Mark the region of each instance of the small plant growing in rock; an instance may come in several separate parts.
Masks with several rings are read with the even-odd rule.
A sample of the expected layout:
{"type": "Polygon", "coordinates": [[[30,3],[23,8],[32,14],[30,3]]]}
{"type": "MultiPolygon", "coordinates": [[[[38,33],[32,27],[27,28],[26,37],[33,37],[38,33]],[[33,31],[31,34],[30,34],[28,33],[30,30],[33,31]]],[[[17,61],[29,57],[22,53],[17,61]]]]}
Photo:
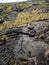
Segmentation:
{"type": "Polygon", "coordinates": [[[39,37],[40,39],[44,39],[45,37],[44,33],[40,34],[39,37]]]}
{"type": "Polygon", "coordinates": [[[7,40],[7,36],[3,34],[1,40],[2,38],[2,42],[4,39],[7,40]]]}

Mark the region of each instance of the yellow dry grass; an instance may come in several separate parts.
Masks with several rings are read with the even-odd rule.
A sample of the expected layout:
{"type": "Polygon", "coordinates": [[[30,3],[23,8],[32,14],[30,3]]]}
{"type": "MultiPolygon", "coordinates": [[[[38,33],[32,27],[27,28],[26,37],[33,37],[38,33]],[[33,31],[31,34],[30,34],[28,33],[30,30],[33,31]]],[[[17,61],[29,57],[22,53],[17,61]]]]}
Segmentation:
{"type": "Polygon", "coordinates": [[[49,13],[42,13],[38,10],[32,10],[34,11],[26,12],[22,12],[17,15],[19,16],[17,16],[15,21],[11,23],[12,22],[8,22],[0,25],[0,28],[7,28],[11,26],[17,26],[21,25],[25,23],[37,21],[38,20],[49,19],[49,13]]]}

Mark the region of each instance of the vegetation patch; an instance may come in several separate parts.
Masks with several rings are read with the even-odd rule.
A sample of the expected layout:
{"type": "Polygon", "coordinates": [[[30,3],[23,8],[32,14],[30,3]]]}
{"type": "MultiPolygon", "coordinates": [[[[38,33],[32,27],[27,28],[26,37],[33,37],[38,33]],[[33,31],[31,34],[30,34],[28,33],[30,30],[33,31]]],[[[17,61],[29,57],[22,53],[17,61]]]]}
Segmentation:
{"type": "Polygon", "coordinates": [[[49,13],[42,13],[38,10],[32,10],[34,11],[26,12],[22,12],[17,15],[19,16],[17,16],[15,21],[14,22],[10,22],[10,21],[6,23],[0,24],[0,29],[3,28],[1,29],[5,28],[4,29],[11,27],[9,26],[16,26],[16,27],[23,24],[30,22],[37,21],[38,20],[49,19],[49,13]]]}

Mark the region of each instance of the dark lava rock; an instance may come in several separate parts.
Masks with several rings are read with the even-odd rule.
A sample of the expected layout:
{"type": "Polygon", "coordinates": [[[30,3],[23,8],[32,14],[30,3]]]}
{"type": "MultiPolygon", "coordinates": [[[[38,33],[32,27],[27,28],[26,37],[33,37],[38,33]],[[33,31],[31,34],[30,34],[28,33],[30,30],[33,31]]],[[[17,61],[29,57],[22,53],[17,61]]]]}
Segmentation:
{"type": "MultiPolygon", "coordinates": [[[[8,63],[8,62],[11,58],[14,59],[12,58],[18,59],[16,58],[20,56],[25,57],[29,57],[29,54],[28,53],[30,52],[32,57],[35,56],[37,57],[39,62],[41,62],[38,64],[40,65],[40,63],[42,63],[43,62],[45,57],[45,53],[49,48],[49,41],[47,43],[47,40],[49,40],[49,26],[49,22],[45,21],[39,21],[37,22],[29,23],[22,26],[15,28],[17,27],[14,27],[10,29],[10,28],[6,30],[2,30],[4,31],[0,32],[1,35],[0,36],[2,36],[1,32],[2,34],[3,33],[7,35],[6,45],[1,45],[0,48],[0,60],[1,64],[0,62],[1,65],[3,64],[3,65],[7,63],[8,63]]],[[[0,40],[0,44],[4,43],[3,42],[3,39],[1,42],[0,40]]]]}

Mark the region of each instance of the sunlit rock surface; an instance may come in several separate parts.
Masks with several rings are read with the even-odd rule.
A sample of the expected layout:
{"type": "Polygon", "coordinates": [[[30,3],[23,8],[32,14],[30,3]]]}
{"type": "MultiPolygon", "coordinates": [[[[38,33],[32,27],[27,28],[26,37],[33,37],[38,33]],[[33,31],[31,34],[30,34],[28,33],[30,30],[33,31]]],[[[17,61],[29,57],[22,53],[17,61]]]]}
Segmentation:
{"type": "Polygon", "coordinates": [[[39,58],[38,59],[41,63],[43,61],[45,53],[49,48],[49,20],[44,21],[46,20],[42,21],[39,21],[32,23],[33,22],[29,23],[28,23],[16,28],[17,27],[10,28],[6,30],[1,31],[0,34],[0,64],[3,65],[7,65],[8,61],[12,58],[18,59],[16,58],[19,56],[29,57],[28,56],[28,52],[30,51],[31,52],[31,56],[35,56],[39,58]],[[1,38],[3,34],[7,36],[6,44],[5,46],[3,40],[1,40],[1,38]]]}

